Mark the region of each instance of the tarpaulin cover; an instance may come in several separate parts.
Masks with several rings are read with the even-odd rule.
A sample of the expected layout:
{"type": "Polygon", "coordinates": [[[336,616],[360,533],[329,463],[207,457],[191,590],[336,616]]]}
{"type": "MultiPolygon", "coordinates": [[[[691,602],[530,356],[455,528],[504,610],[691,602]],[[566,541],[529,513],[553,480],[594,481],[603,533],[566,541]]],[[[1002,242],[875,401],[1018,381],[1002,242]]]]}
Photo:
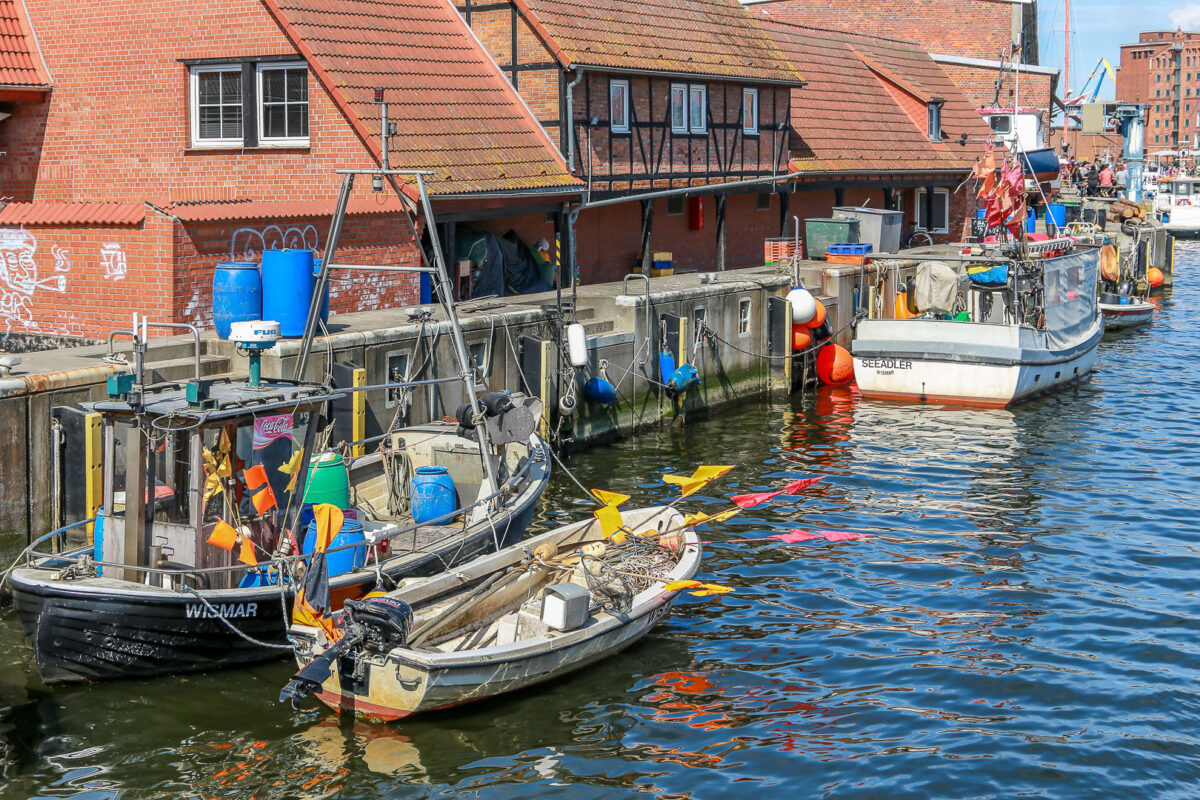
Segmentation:
{"type": "Polygon", "coordinates": [[[492,233],[477,231],[465,225],[459,225],[456,231],[455,256],[457,260],[473,260],[479,265],[479,273],[472,290],[472,297],[499,296],[549,291],[553,288],[543,280],[538,263],[527,246],[514,231],[509,231],[502,237],[492,233]]]}
{"type": "Polygon", "coordinates": [[[945,264],[932,261],[926,261],[919,264],[916,271],[914,297],[919,312],[934,311],[948,313],[953,313],[959,292],[960,282],[967,279],[945,264]]]}
{"type": "Polygon", "coordinates": [[[1097,313],[1096,300],[1097,284],[1100,256],[1098,249],[1080,251],[1056,258],[1043,261],[1045,297],[1045,325],[1048,345],[1052,349],[1064,349],[1083,341],[1096,318],[1097,313]]]}

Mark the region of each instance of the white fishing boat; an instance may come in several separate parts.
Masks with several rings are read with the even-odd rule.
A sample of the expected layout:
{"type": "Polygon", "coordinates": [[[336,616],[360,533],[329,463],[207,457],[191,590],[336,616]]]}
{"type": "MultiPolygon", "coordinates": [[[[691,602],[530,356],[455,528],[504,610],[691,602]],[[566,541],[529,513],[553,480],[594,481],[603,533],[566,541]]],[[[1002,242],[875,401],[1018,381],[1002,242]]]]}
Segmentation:
{"type": "Polygon", "coordinates": [[[903,311],[901,319],[863,319],[857,326],[852,348],[857,385],[864,396],[874,398],[1003,407],[1086,380],[1092,371],[1103,327],[1097,304],[1098,248],[1075,248],[1070,239],[1036,243],[1037,252],[1068,252],[1048,258],[919,254],[915,277],[901,303],[883,304],[903,311]]]}
{"type": "Polygon", "coordinates": [[[1156,306],[1145,298],[1136,297],[1106,293],[1101,293],[1098,305],[1104,317],[1105,328],[1109,330],[1118,330],[1142,326],[1152,321],[1156,306]]]}
{"type": "Polygon", "coordinates": [[[341,624],[342,637],[332,646],[322,628],[294,624],[290,630],[301,669],[279,697],[298,705],[310,692],[334,709],[387,720],[476,701],[552,679],[613,654],[641,639],[668,614],[681,588],[671,584],[692,579],[701,563],[701,541],[679,511],[663,506],[622,512],[623,524],[632,534],[620,546],[605,540],[599,521],[591,519],[564,526],[436,577],[405,581],[400,587],[381,596],[346,603],[341,624]]]}
{"type": "Polygon", "coordinates": [[[1200,237],[1200,178],[1184,177],[1161,177],[1157,180],[1155,203],[1155,211],[1159,220],[1166,229],[1177,237],[1193,238],[1200,237]]]}

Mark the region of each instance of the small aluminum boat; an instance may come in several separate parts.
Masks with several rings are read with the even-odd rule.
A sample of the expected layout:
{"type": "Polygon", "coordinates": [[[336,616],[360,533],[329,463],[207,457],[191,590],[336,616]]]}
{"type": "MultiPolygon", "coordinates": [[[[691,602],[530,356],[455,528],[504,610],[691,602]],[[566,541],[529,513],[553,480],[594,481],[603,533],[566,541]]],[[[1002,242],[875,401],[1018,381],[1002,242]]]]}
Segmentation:
{"type": "Polygon", "coordinates": [[[1155,305],[1144,298],[1132,297],[1106,293],[1101,293],[1099,300],[1099,308],[1103,315],[1106,330],[1115,330],[1139,327],[1152,321],[1155,305]]]}

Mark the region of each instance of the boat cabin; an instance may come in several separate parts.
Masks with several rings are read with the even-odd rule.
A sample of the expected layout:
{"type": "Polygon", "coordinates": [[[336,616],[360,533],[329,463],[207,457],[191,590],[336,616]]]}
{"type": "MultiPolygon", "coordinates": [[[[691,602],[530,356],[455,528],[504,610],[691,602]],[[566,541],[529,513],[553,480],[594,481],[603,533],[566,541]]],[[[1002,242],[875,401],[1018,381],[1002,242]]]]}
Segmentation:
{"type": "Polygon", "coordinates": [[[1200,178],[1182,177],[1161,177],[1157,179],[1156,190],[1156,208],[1160,210],[1167,210],[1177,206],[1188,207],[1200,204],[1200,178]]]}
{"type": "Polygon", "coordinates": [[[1025,108],[1009,109],[991,109],[979,109],[980,115],[993,131],[993,145],[1006,147],[1013,152],[1035,150],[1045,146],[1042,128],[1042,114],[1038,110],[1025,108]]]}

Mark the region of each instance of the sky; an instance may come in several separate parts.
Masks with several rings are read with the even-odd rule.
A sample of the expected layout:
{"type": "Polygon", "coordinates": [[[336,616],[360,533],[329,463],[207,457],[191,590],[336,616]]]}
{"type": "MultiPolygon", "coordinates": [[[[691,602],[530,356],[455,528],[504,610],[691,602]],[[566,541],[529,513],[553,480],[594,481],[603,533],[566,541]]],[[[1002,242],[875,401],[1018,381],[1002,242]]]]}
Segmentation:
{"type": "MultiPolygon", "coordinates": [[[[1200,32],[1200,2],[1190,0],[1071,0],[1071,63],[1070,85],[1073,94],[1079,89],[1101,57],[1107,58],[1114,70],[1119,66],[1120,45],[1136,42],[1139,30],[1184,28],[1200,32]]],[[[1064,41],[1063,37],[1065,0],[1037,0],[1039,16],[1039,50],[1041,65],[1062,69],[1064,57],[1064,41]]],[[[1107,76],[1099,99],[1114,99],[1111,80],[1107,76]]]]}

